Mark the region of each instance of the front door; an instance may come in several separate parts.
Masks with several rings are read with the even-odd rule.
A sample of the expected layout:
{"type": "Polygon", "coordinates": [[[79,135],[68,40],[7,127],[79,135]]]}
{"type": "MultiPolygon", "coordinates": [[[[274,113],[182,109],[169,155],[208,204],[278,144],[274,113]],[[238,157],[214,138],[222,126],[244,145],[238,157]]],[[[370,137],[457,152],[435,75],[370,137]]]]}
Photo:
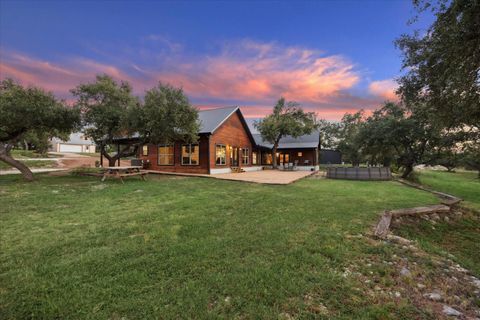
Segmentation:
{"type": "Polygon", "coordinates": [[[234,167],[237,167],[239,164],[239,148],[237,147],[232,147],[230,151],[230,165],[234,167]]]}
{"type": "Polygon", "coordinates": [[[289,153],[280,152],[277,158],[277,163],[281,165],[288,164],[289,162],[289,153]]]}

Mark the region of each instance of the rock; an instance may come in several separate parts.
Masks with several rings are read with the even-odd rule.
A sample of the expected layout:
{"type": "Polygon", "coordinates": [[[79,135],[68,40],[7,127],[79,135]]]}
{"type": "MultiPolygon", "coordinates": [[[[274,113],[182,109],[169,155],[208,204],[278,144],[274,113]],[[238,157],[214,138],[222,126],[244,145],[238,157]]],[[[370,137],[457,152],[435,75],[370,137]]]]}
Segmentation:
{"type": "Polygon", "coordinates": [[[228,296],[224,299],[225,303],[230,303],[231,299],[232,298],[228,296]]]}
{"type": "Polygon", "coordinates": [[[480,288],[480,280],[479,279],[475,279],[471,282],[477,287],[480,288]]]}
{"type": "Polygon", "coordinates": [[[437,293],[433,292],[435,293],[430,293],[424,294],[424,297],[426,297],[431,300],[434,301],[440,301],[442,300],[442,296],[438,293],[437,293]]]}
{"type": "Polygon", "coordinates": [[[133,191],[136,193],[140,193],[144,191],[140,189],[133,191]]]}
{"type": "Polygon", "coordinates": [[[401,296],[400,291],[399,293],[398,291],[394,293],[394,295],[396,298],[400,298],[401,296]]]}
{"type": "Polygon", "coordinates": [[[409,240],[402,237],[397,236],[389,234],[388,236],[387,234],[387,239],[393,242],[403,245],[410,245],[412,241],[409,240]]]}
{"type": "Polygon", "coordinates": [[[440,216],[436,213],[435,213],[431,215],[430,214],[430,218],[434,220],[440,220],[440,216]]]}
{"type": "Polygon", "coordinates": [[[444,221],[448,222],[450,220],[448,216],[445,216],[444,219],[444,221]]]}
{"type": "Polygon", "coordinates": [[[448,316],[453,316],[457,317],[462,315],[462,313],[455,309],[449,306],[445,305],[443,307],[443,313],[448,316]]]}
{"type": "Polygon", "coordinates": [[[424,289],[426,286],[424,284],[418,283],[417,286],[419,289],[424,289]]]}
{"type": "Polygon", "coordinates": [[[405,277],[411,276],[411,273],[409,269],[405,267],[402,267],[401,271],[400,269],[400,275],[403,276],[407,276],[405,277]]]}
{"type": "Polygon", "coordinates": [[[375,286],[374,289],[374,290],[378,291],[382,290],[379,286],[375,286]]]}

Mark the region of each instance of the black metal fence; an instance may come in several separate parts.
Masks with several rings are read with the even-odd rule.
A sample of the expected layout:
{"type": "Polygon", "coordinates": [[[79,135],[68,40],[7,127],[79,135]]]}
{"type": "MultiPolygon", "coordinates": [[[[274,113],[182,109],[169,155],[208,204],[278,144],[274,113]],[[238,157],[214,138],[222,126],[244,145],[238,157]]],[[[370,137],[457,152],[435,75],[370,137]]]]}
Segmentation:
{"type": "Polygon", "coordinates": [[[327,178],[336,179],[362,180],[390,180],[392,177],[391,172],[389,167],[327,167],[327,178]]]}

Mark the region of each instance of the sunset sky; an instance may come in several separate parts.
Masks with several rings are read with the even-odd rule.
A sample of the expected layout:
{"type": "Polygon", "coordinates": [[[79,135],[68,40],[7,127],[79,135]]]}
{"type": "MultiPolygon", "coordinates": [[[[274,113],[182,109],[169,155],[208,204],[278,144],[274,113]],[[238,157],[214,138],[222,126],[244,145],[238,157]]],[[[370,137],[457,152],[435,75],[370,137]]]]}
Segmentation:
{"type": "Polygon", "coordinates": [[[93,81],[95,74],[104,73],[131,83],[137,95],[142,96],[144,91],[160,81],[183,87],[193,104],[199,108],[238,105],[247,117],[260,117],[269,112],[280,95],[298,102],[309,111],[315,111],[322,118],[337,120],[346,112],[353,112],[362,108],[370,111],[387,99],[394,99],[394,78],[400,75],[401,60],[400,53],[393,45],[394,38],[423,25],[408,26],[407,22],[414,14],[411,1],[323,1],[313,2],[291,1],[246,2],[214,1],[205,2],[105,1],[2,1],[0,3],[0,78],[11,77],[25,84],[40,86],[71,102],[69,90],[80,83],[93,81]]]}

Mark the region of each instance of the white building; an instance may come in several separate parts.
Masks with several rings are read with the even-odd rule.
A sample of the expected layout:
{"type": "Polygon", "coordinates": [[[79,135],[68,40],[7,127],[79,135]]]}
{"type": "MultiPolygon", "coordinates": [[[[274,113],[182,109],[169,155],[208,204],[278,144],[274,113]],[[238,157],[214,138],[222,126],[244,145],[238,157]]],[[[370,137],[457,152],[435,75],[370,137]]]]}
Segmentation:
{"type": "Polygon", "coordinates": [[[57,138],[53,138],[51,142],[51,151],[58,152],[86,153],[95,153],[96,149],[95,144],[92,140],[88,139],[83,133],[71,133],[68,141],[64,141],[57,138]]]}

